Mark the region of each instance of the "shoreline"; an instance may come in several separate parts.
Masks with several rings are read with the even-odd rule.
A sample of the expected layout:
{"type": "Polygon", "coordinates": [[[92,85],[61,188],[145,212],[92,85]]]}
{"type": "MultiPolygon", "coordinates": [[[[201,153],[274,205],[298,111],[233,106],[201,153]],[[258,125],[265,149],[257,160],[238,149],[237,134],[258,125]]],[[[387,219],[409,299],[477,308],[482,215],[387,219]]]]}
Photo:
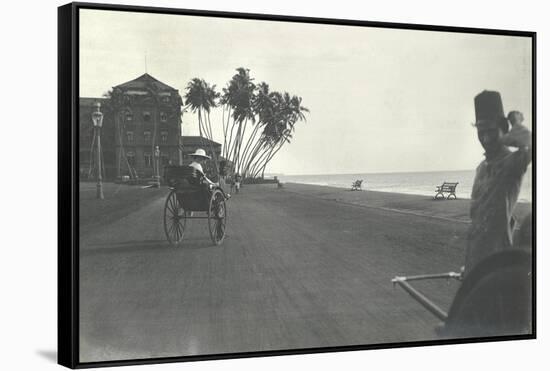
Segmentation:
{"type": "MultiPolygon", "coordinates": [[[[423,193],[408,192],[400,191],[391,191],[383,190],[372,188],[365,188],[361,191],[367,191],[385,193],[397,194],[417,196],[432,197],[435,195],[435,189],[432,193],[427,192],[423,193]]],[[[281,182],[285,184],[287,183],[307,185],[332,188],[344,190],[350,190],[350,186],[342,186],[325,184],[321,184],[313,182],[306,182],[286,181],[288,182],[281,182]]],[[[518,199],[518,203],[532,204],[532,200],[524,199],[518,199]]],[[[466,197],[462,195],[457,195],[458,198],[462,200],[471,200],[471,197],[466,197]]]]}
{"type": "MultiPolygon", "coordinates": [[[[433,196],[392,192],[378,191],[366,189],[359,191],[352,191],[348,188],[342,188],[334,186],[316,185],[303,183],[285,182],[282,189],[287,192],[297,193],[305,196],[343,203],[355,206],[373,208],[418,216],[427,217],[469,224],[471,222],[469,214],[470,206],[470,199],[460,198],[453,200],[434,200],[433,196]]],[[[514,211],[514,215],[520,224],[524,217],[532,212],[532,202],[519,201],[514,211]]]]}

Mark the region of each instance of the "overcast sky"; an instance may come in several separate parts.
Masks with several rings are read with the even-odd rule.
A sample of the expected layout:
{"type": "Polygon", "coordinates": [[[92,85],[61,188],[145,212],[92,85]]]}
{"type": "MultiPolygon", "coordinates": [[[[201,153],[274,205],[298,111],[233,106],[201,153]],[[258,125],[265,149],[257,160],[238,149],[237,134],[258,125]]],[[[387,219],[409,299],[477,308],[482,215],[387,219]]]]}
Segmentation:
{"type": "MultiPolygon", "coordinates": [[[[266,81],[272,90],[286,91],[303,97],[303,105],[310,109],[306,122],[298,122],[292,143],[283,148],[268,168],[268,172],[292,174],[355,173],[474,169],[484,154],[471,125],[474,121],[474,95],[485,89],[501,91],[505,111],[519,110],[524,113],[527,126],[531,127],[532,82],[531,40],[527,38],[342,26],[103,11],[82,10],[80,21],[80,97],[99,97],[112,87],[140,76],[145,72],[145,55],[148,73],[184,94],[187,83],[194,77],[201,77],[221,90],[240,66],[248,68],[256,82],[266,81]]],[[[184,135],[198,135],[197,117],[188,112],[182,116],[184,135]]],[[[219,128],[214,134],[216,140],[223,143],[220,108],[212,114],[212,123],[219,128]]]]}

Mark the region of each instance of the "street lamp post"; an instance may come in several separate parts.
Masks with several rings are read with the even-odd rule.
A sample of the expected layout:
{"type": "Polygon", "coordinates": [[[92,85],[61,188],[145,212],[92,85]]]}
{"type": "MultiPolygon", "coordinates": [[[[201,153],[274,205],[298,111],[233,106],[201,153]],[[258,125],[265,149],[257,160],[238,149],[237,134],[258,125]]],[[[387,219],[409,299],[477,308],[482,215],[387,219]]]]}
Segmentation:
{"type": "Polygon", "coordinates": [[[92,113],[92,118],[94,129],[94,133],[96,137],[97,141],[97,199],[104,199],[102,184],[102,174],[101,155],[101,151],[100,134],[103,121],[103,115],[100,110],[101,105],[98,101],[95,105],[97,110],[92,113]]]}
{"type": "Polygon", "coordinates": [[[155,176],[156,180],[156,184],[155,182],[156,187],[160,187],[160,170],[159,172],[160,166],[160,160],[159,162],[160,154],[160,150],[158,144],[156,147],[155,145],[154,157],[155,155],[156,168],[156,172],[155,176]]]}

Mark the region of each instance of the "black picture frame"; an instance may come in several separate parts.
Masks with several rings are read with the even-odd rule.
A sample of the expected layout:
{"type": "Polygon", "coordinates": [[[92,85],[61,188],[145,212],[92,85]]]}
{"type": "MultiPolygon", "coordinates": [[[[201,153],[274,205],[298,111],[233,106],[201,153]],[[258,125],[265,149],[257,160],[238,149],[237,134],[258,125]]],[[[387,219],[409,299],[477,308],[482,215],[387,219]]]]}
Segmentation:
{"type": "Polygon", "coordinates": [[[536,180],[536,105],[537,101],[536,76],[536,32],[439,26],[399,23],[376,22],[336,19],[213,11],[88,3],[71,3],[58,8],[58,200],[58,363],[69,368],[84,368],[208,360],[346,351],[470,343],[480,342],[536,339],[536,180]],[[329,25],[369,27],[409,30],[435,31],[489,35],[526,37],[531,39],[532,55],[532,103],[533,139],[532,238],[532,330],[531,334],[482,337],[462,339],[445,339],[399,343],[348,345],[329,347],[198,355],[161,358],[112,360],[95,362],[80,362],[79,355],[79,192],[78,184],[79,96],[79,12],[83,9],[89,9],[143,13],[181,15],[249,20],[307,23],[329,25]]]}

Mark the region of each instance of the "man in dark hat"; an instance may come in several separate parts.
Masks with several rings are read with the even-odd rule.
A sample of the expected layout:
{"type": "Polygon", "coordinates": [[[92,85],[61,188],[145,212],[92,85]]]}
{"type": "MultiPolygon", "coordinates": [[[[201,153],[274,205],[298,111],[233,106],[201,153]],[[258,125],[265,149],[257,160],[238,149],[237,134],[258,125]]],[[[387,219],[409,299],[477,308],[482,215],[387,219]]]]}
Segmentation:
{"type": "Polygon", "coordinates": [[[512,214],[517,201],[523,176],[532,158],[531,132],[522,125],[523,115],[517,111],[510,112],[508,118],[504,116],[504,112],[500,93],[493,91],[483,91],[474,98],[475,107],[477,135],[480,142],[485,151],[485,158],[477,168],[471,196],[470,214],[472,222],[468,235],[468,242],[464,269],[466,274],[479,262],[490,255],[502,250],[511,248],[513,244],[512,238],[515,221],[512,214]],[[507,147],[514,147],[518,150],[512,151],[507,147]],[[513,126],[509,131],[509,124],[513,126]]]}

